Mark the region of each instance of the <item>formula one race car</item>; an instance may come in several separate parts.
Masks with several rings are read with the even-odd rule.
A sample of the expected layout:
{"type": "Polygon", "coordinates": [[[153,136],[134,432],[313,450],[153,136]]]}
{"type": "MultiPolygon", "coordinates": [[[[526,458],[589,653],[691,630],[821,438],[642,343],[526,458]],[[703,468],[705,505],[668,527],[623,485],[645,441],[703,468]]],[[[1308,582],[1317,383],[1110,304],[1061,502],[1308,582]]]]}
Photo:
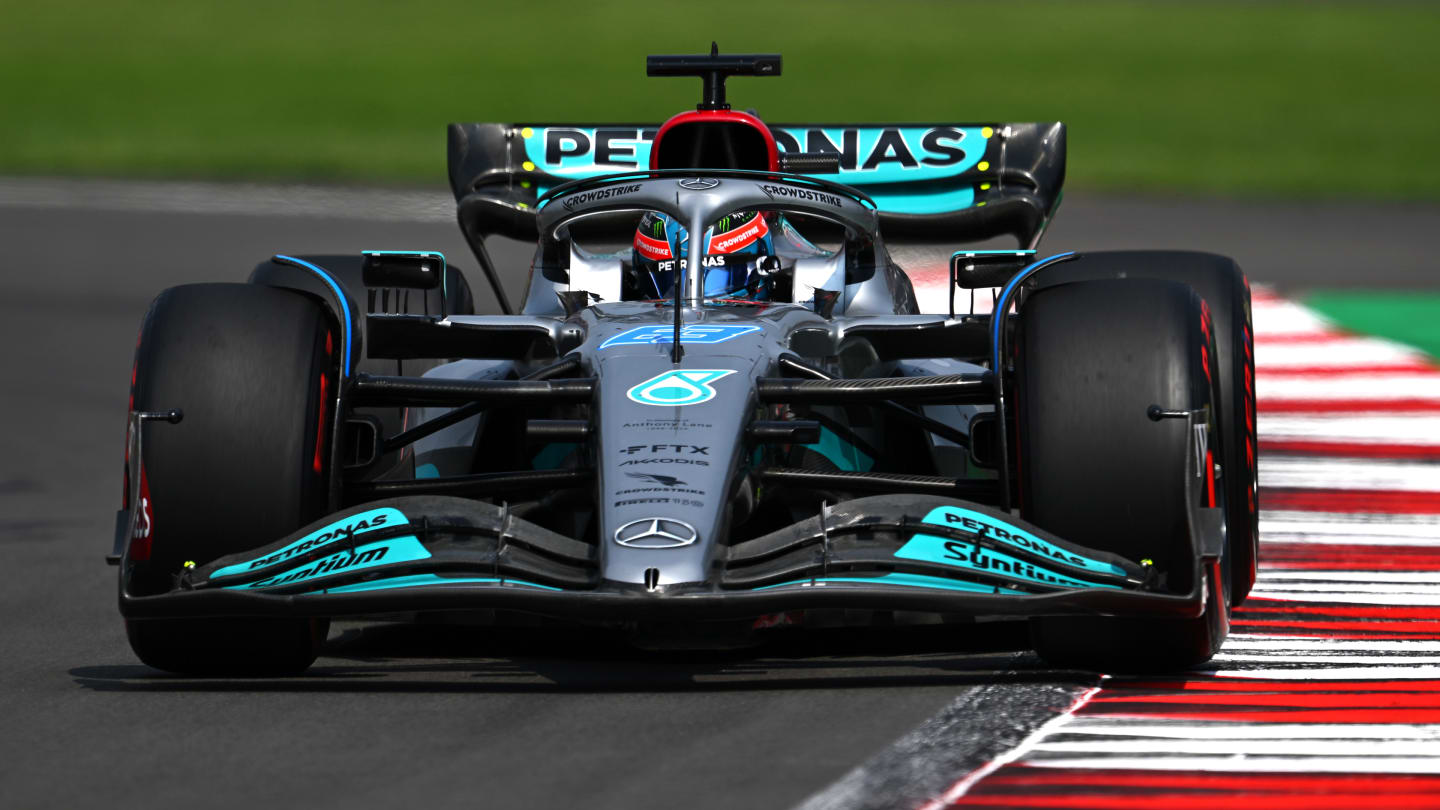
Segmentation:
{"type": "Polygon", "coordinates": [[[160,293],[145,316],[133,373],[123,501],[111,561],[121,567],[120,607],[136,655],[158,669],[197,674],[288,674],[309,667],[333,617],[469,612],[480,621],[540,617],[694,636],[834,622],[946,621],[956,634],[976,617],[1029,619],[1031,646],[1053,664],[1120,672],[1185,668],[1210,659],[1254,578],[1257,528],[1253,369],[1247,281],[1231,259],[1193,252],[1062,253],[1039,259],[1034,249],[1059,202],[1066,155],[1063,124],[770,125],[725,103],[726,76],[780,74],[780,56],[650,56],[650,75],[701,75],[703,103],[659,125],[452,124],[449,169],[461,225],[504,315],[477,315],[465,277],[436,252],[368,251],[356,256],[273,256],[241,284],[189,284],[160,293]],[[942,282],[944,310],[923,314],[911,276],[892,260],[903,244],[960,243],[1014,235],[1017,250],[954,252],[942,282]],[[514,313],[485,244],[495,234],[536,242],[524,304],[514,313]],[[955,312],[956,289],[981,294],[988,311],[955,312]]]}

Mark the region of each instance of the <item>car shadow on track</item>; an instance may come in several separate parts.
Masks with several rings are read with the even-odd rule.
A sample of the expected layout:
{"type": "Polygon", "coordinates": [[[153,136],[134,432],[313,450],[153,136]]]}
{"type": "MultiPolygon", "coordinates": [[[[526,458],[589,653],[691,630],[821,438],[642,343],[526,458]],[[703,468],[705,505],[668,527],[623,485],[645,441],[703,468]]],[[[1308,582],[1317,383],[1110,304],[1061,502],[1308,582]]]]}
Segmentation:
{"type": "Polygon", "coordinates": [[[1050,668],[1022,649],[1026,639],[1024,623],[768,631],[755,644],[735,650],[656,649],[657,639],[647,640],[643,649],[621,632],[584,628],[501,628],[440,624],[346,624],[335,627],[319,660],[302,677],[270,679],[198,679],[164,674],[139,664],[83,666],[69,670],[78,685],[98,691],[489,692],[497,693],[788,690],[824,688],[890,688],[904,686],[960,686],[979,683],[1089,682],[1094,676],[1050,668]]]}

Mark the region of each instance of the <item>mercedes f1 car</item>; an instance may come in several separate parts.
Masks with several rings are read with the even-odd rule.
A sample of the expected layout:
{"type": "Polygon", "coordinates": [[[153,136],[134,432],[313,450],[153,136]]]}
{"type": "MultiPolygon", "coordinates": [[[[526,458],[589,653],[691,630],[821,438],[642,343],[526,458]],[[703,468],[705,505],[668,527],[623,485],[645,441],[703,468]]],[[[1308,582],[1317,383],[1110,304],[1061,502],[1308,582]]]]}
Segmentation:
{"type": "Polygon", "coordinates": [[[145,315],[132,376],[124,491],[110,560],[120,568],[120,606],[134,652],[151,667],[190,674],[286,674],[309,667],[333,617],[412,616],[458,611],[499,622],[518,616],[694,633],[839,622],[942,621],[959,635],[973,618],[1028,620],[1031,645],[1049,662],[1112,672],[1189,668],[1212,657],[1254,578],[1257,512],[1253,369],[1248,286],[1235,261],[1205,253],[1150,251],[1039,255],[1034,251],[1062,196],[1066,131],[1062,123],[768,124],[725,103],[726,76],[780,74],[780,56],[712,53],[648,58],[649,74],[702,76],[703,102],[659,125],[453,124],[448,162],[461,227],[503,315],[478,315],[465,276],[434,251],[367,251],[355,256],[274,255],[241,284],[193,284],[162,291],[145,315]],[[1016,249],[957,251],[930,276],[944,292],[922,309],[910,271],[896,263],[908,245],[958,245],[1009,235],[1016,249]],[[528,287],[514,308],[485,244],[496,234],[535,242],[528,287]]]}

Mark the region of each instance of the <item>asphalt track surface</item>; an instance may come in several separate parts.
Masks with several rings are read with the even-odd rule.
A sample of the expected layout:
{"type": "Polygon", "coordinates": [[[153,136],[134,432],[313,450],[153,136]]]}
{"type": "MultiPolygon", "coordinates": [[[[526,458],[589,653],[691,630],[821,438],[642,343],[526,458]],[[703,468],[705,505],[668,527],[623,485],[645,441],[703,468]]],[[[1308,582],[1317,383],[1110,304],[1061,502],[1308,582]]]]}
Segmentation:
{"type": "MultiPolygon", "coordinates": [[[[181,194],[165,205],[89,202],[70,192],[35,202],[6,200],[0,179],[0,346],[4,346],[0,543],[6,562],[0,604],[0,800],[4,807],[150,806],[371,805],[635,808],[788,807],[826,788],[868,759],[890,765],[849,779],[855,789],[828,793],[825,806],[913,806],[1016,743],[1092,683],[1081,674],[1051,671],[1017,648],[1024,633],[1009,625],[786,637],[744,652],[642,652],[601,633],[500,631],[452,626],[336,625],[323,656],[305,678],[267,681],[203,681],[163,676],[138,664],[127,646],[115,607],[115,570],[102,564],[119,498],[125,392],[136,330],[149,299],[165,286],[196,281],[239,281],[269,253],[439,248],[464,268],[483,303],[483,282],[452,223],[433,215],[409,217],[366,211],[330,217],[290,211],[219,210],[181,194]],[[925,746],[941,771],[905,772],[904,752],[925,746]]],[[[1236,255],[1254,279],[1289,291],[1314,286],[1430,287],[1435,281],[1425,241],[1439,211],[1414,206],[1239,204],[1203,201],[1090,199],[1072,196],[1046,243],[1047,248],[1196,247],[1236,255]]],[[[511,299],[518,298],[528,256],[513,247],[496,252],[510,271],[511,299]]]]}

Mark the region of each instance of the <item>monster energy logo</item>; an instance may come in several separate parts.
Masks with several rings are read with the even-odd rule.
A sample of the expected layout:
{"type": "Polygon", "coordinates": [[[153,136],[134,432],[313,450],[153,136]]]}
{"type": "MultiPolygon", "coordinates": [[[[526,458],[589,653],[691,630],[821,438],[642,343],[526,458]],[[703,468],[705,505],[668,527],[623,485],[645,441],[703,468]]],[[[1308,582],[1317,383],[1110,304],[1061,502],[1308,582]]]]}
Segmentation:
{"type": "Polygon", "coordinates": [[[739,227],[751,221],[757,216],[757,212],[737,212],[723,216],[716,224],[715,232],[722,233],[732,230],[732,227],[739,227]]]}

